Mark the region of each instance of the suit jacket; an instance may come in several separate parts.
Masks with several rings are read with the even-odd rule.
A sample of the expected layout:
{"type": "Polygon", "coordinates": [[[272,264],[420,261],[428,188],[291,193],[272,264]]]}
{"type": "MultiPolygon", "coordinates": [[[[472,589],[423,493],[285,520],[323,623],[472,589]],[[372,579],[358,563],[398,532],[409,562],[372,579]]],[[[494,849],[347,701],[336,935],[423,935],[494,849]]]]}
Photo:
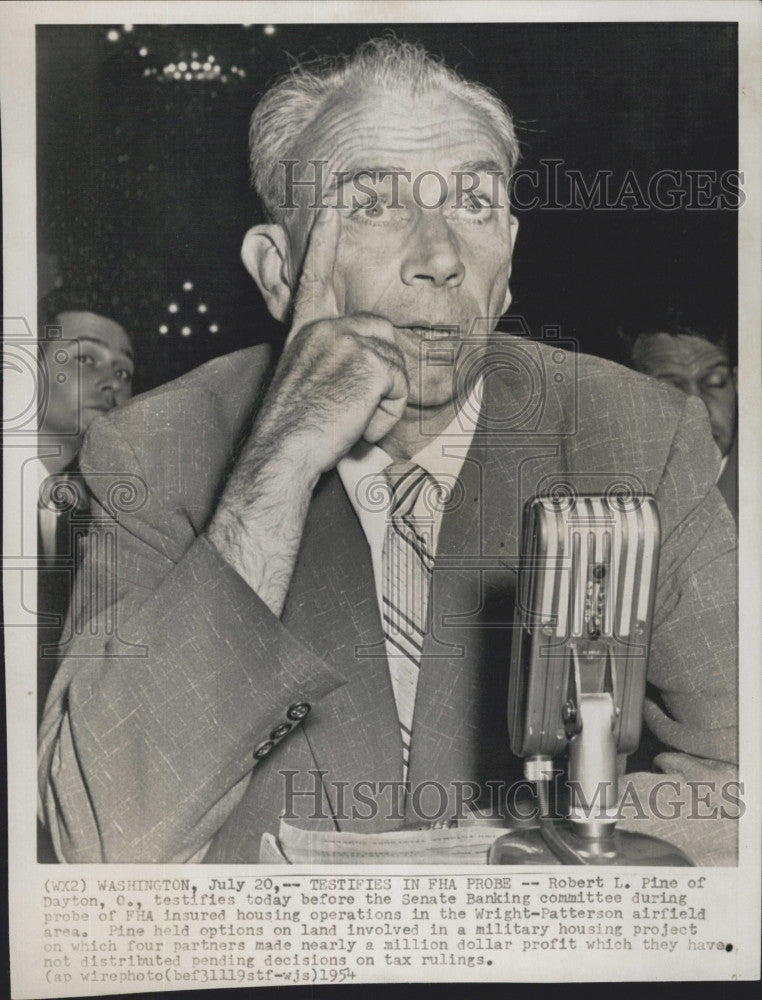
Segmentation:
{"type": "MultiPolygon", "coordinates": [[[[60,856],[70,862],[184,861],[255,862],[263,832],[276,832],[283,811],[298,826],[376,832],[403,824],[384,784],[401,780],[401,745],[367,543],[335,470],[323,477],[314,493],[284,611],[277,619],[207,540],[204,531],[261,394],[270,358],[262,346],[216,360],[93,424],[79,461],[98,502],[82,577],[95,582],[76,611],[72,647],[55,680],[40,733],[40,801],[60,856]]],[[[522,502],[562,477],[581,490],[599,491],[623,479],[657,495],[663,537],[649,679],[669,712],[647,702],[646,717],[659,738],[694,761],[736,759],[735,544],[732,520],[713,483],[714,449],[703,404],[619,366],[516,339],[485,380],[485,404],[463,468],[461,502],[444,515],[432,584],[432,627],[422,659],[412,736],[411,786],[437,796],[435,781],[449,792],[460,781],[512,780],[521,770],[509,751],[506,724],[507,670],[522,502]]],[[[417,807],[431,813],[431,799],[420,796],[417,807]]]]}

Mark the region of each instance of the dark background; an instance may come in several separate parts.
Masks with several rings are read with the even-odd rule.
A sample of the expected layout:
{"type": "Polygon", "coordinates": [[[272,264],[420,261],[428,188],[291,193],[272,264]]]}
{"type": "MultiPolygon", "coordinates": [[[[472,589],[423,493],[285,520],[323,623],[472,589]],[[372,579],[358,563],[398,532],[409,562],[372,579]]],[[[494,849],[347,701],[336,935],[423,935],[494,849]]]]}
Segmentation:
{"type": "MultiPolygon", "coordinates": [[[[643,188],[657,169],[723,171],[738,168],[737,42],[735,25],[704,23],[625,24],[359,25],[245,26],[44,26],[38,28],[38,203],[41,262],[56,261],[61,281],[105,283],[131,307],[138,358],[137,390],[151,387],[219,354],[280,335],[238,257],[242,234],[261,216],[247,177],[246,122],[259,94],[295,59],[349,52],[360,42],[391,27],[399,37],[420,41],[464,74],[495,89],[519,121],[523,168],[536,168],[543,159],[558,158],[590,179],[597,170],[613,171],[616,191],[628,170],[634,170],[643,188]],[[217,81],[164,79],[164,66],[192,61],[194,52],[203,64],[211,54],[222,71],[217,81]]],[[[668,298],[736,335],[737,215],[732,211],[556,211],[540,208],[522,212],[512,280],[514,313],[524,317],[533,333],[552,323],[590,352],[619,359],[618,322],[631,313],[668,298]]]]}

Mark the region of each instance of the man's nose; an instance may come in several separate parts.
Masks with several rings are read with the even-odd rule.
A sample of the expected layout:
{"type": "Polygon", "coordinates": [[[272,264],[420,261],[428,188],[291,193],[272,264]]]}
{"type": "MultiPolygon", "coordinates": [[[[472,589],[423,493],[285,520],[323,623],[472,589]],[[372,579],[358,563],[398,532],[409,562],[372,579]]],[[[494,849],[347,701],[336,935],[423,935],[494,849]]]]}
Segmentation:
{"type": "Polygon", "coordinates": [[[117,373],[113,370],[106,368],[101,374],[98,381],[98,387],[101,392],[105,394],[116,394],[120,388],[122,383],[117,373]]]}
{"type": "Polygon", "coordinates": [[[423,208],[407,245],[402,267],[402,280],[407,285],[430,285],[434,287],[455,287],[461,284],[465,275],[465,268],[461,258],[458,246],[440,210],[423,208]]]}

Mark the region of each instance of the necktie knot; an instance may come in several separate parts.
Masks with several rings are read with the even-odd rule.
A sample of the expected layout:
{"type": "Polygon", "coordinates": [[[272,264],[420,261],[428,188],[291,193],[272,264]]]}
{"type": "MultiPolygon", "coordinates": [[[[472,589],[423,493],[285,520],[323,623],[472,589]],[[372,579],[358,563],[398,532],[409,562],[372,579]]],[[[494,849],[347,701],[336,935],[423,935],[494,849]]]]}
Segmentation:
{"type": "Polygon", "coordinates": [[[405,525],[417,531],[422,527],[433,524],[437,513],[441,513],[447,501],[441,486],[433,476],[415,462],[408,461],[395,463],[385,469],[385,477],[390,487],[389,520],[398,526],[405,525]]]}

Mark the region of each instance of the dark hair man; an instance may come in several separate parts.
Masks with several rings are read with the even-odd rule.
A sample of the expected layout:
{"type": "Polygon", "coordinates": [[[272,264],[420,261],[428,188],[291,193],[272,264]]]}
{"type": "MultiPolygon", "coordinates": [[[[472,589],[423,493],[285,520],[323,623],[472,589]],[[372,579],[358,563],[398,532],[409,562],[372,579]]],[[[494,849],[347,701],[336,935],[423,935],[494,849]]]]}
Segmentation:
{"type": "Polygon", "coordinates": [[[39,434],[40,448],[47,453],[44,462],[49,471],[58,472],[76,457],[86,431],[94,418],[124,404],[131,398],[134,364],[131,340],[119,317],[114,319],[99,302],[87,302],[84,297],[56,289],[41,305],[40,330],[40,351],[46,378],[46,394],[41,407],[39,434]]]}
{"type": "MultiPolygon", "coordinates": [[[[458,789],[519,778],[522,764],[509,751],[504,715],[521,503],[558,475],[586,491],[632,475],[658,498],[665,542],[650,674],[668,710],[646,703],[650,724],[674,751],[667,762],[676,780],[733,762],[736,752],[733,525],[710,475],[695,474],[695,454],[713,454],[704,408],[620,367],[494,331],[510,300],[508,281],[517,226],[508,206],[507,183],[518,153],[513,125],[501,101],[408,44],[383,39],[328,67],[299,69],[267,93],[252,117],[252,174],[270,220],[247,233],[242,255],[272,314],[289,327],[284,349],[270,376],[268,350],[260,346],[214,362],[93,425],[81,461],[107,517],[118,523],[118,559],[83,613],[84,632],[56,678],[41,729],[40,790],[43,811],[62,860],[257,862],[265,835],[277,835],[281,818],[309,830],[385,832],[432,817],[426,790],[444,798],[445,820],[457,806],[458,789]],[[107,484],[128,472],[146,484],[142,501],[117,507],[107,484]]],[[[699,824],[674,824],[672,840],[705,861],[721,839],[715,829],[698,844],[699,824]]],[[[107,573],[95,535],[87,571],[107,573]]]]}
{"type": "Polygon", "coordinates": [[[723,457],[717,484],[736,520],[738,515],[737,467],[737,423],[738,409],[736,367],[731,361],[726,337],[685,318],[678,311],[672,311],[641,325],[632,343],[630,364],[637,370],[676,387],[685,393],[701,399],[707,408],[713,437],[723,457]]]}
{"type": "Polygon", "coordinates": [[[37,467],[40,479],[40,501],[38,509],[38,550],[39,560],[38,609],[50,623],[40,626],[39,645],[48,648],[48,655],[39,656],[38,699],[41,709],[58,659],[54,648],[59,639],[72,588],[74,564],[72,518],[79,522],[80,531],[85,531],[89,501],[76,463],[83,437],[93,419],[127,402],[131,398],[134,364],[131,340],[123,326],[108,313],[114,312],[94,296],[59,288],[41,300],[39,322],[39,353],[44,376],[41,388],[37,467]]]}

